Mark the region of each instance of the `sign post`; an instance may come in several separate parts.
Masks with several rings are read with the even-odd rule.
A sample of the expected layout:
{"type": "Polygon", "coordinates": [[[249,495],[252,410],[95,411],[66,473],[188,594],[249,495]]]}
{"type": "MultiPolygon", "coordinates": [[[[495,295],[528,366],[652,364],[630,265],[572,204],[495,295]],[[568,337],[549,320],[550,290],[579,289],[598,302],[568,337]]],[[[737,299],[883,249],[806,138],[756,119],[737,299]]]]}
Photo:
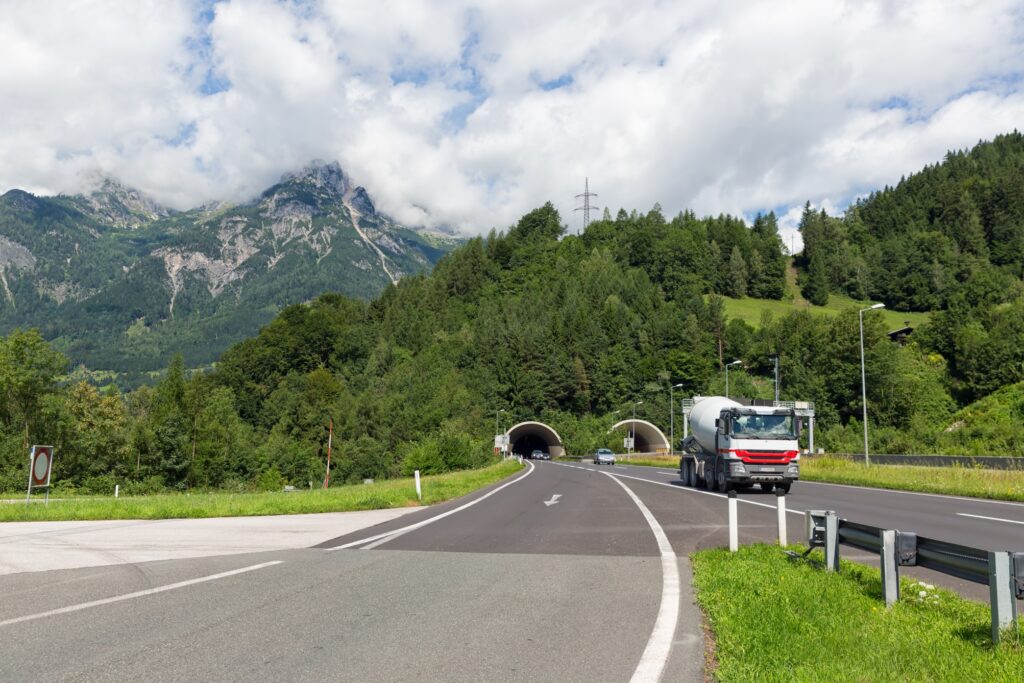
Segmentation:
{"type": "Polygon", "coordinates": [[[29,481],[26,501],[28,505],[33,488],[46,488],[46,501],[47,505],[52,471],[53,447],[45,445],[33,445],[30,454],[30,464],[29,481]]]}

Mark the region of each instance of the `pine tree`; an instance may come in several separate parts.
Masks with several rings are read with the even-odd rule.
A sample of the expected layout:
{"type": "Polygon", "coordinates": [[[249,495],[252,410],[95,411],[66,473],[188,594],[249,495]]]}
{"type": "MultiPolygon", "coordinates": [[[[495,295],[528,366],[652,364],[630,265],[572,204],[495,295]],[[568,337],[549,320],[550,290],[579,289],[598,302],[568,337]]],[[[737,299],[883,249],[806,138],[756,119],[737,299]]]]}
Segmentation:
{"type": "Polygon", "coordinates": [[[727,294],[735,298],[740,298],[746,296],[747,292],[747,282],[748,272],[746,263],[738,246],[734,246],[730,255],[727,270],[725,286],[727,294]]]}
{"type": "Polygon", "coordinates": [[[809,263],[805,281],[801,289],[802,295],[812,304],[822,306],[827,305],[829,293],[827,272],[822,258],[815,252],[810,252],[809,257],[809,263]]]}

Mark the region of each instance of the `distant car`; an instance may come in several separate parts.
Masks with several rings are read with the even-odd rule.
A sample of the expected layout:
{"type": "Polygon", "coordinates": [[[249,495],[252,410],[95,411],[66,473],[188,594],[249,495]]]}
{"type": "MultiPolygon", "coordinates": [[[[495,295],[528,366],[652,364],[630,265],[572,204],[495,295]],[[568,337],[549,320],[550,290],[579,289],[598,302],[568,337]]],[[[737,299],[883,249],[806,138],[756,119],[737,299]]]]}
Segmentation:
{"type": "Polygon", "coordinates": [[[538,449],[539,450],[533,450],[530,457],[535,460],[550,460],[550,455],[547,453],[538,449]]]}
{"type": "Polygon", "coordinates": [[[593,459],[595,465],[606,464],[615,465],[615,458],[613,452],[609,449],[605,448],[601,448],[596,451],[593,459]]]}

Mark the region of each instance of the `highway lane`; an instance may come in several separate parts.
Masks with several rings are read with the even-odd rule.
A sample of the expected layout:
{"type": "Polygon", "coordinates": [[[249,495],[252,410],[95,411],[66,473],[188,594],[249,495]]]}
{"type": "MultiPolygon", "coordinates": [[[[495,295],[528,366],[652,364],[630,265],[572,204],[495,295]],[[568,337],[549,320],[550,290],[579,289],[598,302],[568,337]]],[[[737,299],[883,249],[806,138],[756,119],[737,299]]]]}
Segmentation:
{"type": "MultiPolygon", "coordinates": [[[[795,483],[786,501],[789,514],[789,540],[794,543],[805,542],[803,512],[810,509],[835,510],[840,517],[871,525],[915,532],[923,536],[984,549],[1024,551],[1024,504],[1009,502],[800,481],[795,483]]],[[[738,493],[738,498],[748,504],[740,506],[740,541],[771,541],[776,538],[775,495],[755,491],[738,493]]],[[[714,499],[719,522],[724,524],[726,512],[725,494],[682,487],[677,471],[660,468],[617,465],[612,470],[630,481],[644,480],[662,487],[679,489],[679,494],[691,498],[714,499]]],[[[988,587],[975,584],[924,569],[905,567],[900,572],[905,576],[916,576],[927,582],[947,587],[975,600],[988,602],[988,587]]],[[[727,530],[719,526],[709,529],[697,548],[727,545],[727,530]]],[[[843,546],[841,556],[877,566],[877,557],[859,549],[843,546]]],[[[606,471],[607,466],[597,466],[584,462],[575,466],[589,470],[606,471]]]]}
{"type": "MultiPolygon", "coordinates": [[[[479,492],[306,549],[0,576],[0,680],[216,679],[391,680],[402,678],[460,680],[628,680],[659,646],[665,680],[700,680],[703,657],[702,632],[690,588],[689,551],[726,544],[726,502],[721,495],[678,487],[676,472],[649,468],[542,462],[530,465],[528,472],[479,492]],[[665,638],[665,605],[678,607],[678,620],[665,638]],[[640,505],[663,532],[670,563],[640,505]],[[678,571],[680,594],[669,591],[667,565],[678,571]]],[[[859,521],[900,525],[941,538],[978,545],[1021,539],[985,517],[1021,520],[1021,506],[797,482],[789,498],[791,539],[798,542],[803,524],[797,513],[808,508],[830,508],[859,521]]],[[[740,542],[771,541],[775,534],[775,495],[742,494],[740,542]]],[[[873,556],[846,548],[843,555],[865,561],[873,556]]]]}
{"type": "MultiPolygon", "coordinates": [[[[544,464],[518,481],[360,532],[360,538],[342,537],[326,545],[334,548],[431,519],[438,520],[418,529],[340,550],[325,548],[0,576],[0,680],[214,679],[219,680],[287,679],[393,680],[401,678],[456,680],[628,680],[647,656],[663,611],[664,559],[647,519],[621,486],[607,476],[544,464]],[[169,586],[181,587],[14,623],[10,622],[47,611],[169,586]],[[239,569],[247,571],[205,581],[199,580],[239,569]]],[[[676,627],[665,638],[665,680],[700,680],[703,646],[699,620],[689,592],[689,564],[684,557],[672,560],[682,577],[682,593],[673,600],[683,609],[676,627]]]]}

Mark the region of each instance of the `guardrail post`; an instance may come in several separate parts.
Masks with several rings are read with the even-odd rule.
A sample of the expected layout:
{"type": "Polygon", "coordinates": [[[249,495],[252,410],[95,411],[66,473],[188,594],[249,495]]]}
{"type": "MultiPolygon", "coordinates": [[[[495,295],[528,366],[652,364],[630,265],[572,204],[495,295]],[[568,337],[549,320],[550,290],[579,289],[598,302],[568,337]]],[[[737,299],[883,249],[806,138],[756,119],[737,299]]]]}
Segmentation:
{"type": "Polygon", "coordinates": [[[738,549],[738,522],[737,507],[738,505],[735,491],[728,491],[728,498],[729,532],[729,546],[730,552],[736,552],[738,549]]]}
{"type": "Polygon", "coordinates": [[[891,608],[899,599],[899,575],[896,542],[897,532],[893,530],[880,530],[880,561],[883,596],[886,606],[891,608]]]}
{"type": "Polygon", "coordinates": [[[992,627],[992,643],[998,643],[1001,630],[1008,628],[1014,625],[1017,621],[1015,592],[1011,558],[1011,552],[988,552],[988,563],[992,627]]]}
{"type": "Polygon", "coordinates": [[[786,512],[786,505],[785,492],[780,489],[776,491],[777,505],[778,542],[780,546],[784,546],[788,545],[787,523],[786,512]]]}
{"type": "Polygon", "coordinates": [[[834,511],[827,511],[825,518],[825,558],[827,571],[839,571],[839,550],[838,517],[834,511]]]}

